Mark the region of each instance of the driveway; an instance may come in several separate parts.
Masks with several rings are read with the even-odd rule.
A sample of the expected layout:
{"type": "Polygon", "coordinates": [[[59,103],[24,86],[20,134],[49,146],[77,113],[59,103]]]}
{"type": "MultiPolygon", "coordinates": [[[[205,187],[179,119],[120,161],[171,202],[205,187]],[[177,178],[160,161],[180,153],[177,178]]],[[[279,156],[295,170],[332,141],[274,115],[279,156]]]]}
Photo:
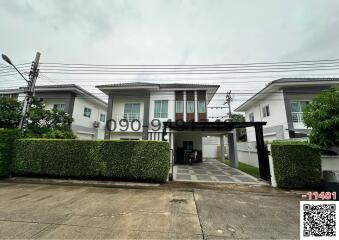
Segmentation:
{"type": "Polygon", "coordinates": [[[265,184],[256,178],[237,169],[231,167],[215,159],[204,159],[202,163],[195,164],[189,165],[174,165],[174,180],[177,181],[202,182],[232,183],[260,184],[265,184]]]}
{"type": "Polygon", "coordinates": [[[0,238],[69,239],[101,239],[106,238],[170,239],[186,238],[193,239],[226,238],[245,238],[249,239],[258,238],[297,238],[299,226],[299,202],[300,198],[289,194],[256,194],[207,190],[182,191],[166,190],[145,190],[70,186],[31,184],[5,183],[0,182],[0,238]]]}

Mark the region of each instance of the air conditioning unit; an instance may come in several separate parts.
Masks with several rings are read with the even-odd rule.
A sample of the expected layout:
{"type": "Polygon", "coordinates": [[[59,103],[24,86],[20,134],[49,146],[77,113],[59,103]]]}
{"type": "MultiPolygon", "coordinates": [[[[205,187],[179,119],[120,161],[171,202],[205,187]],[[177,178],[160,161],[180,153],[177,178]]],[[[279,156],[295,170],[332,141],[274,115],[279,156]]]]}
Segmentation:
{"type": "Polygon", "coordinates": [[[93,127],[96,128],[98,128],[100,126],[100,122],[96,121],[93,122],[93,127]]]}

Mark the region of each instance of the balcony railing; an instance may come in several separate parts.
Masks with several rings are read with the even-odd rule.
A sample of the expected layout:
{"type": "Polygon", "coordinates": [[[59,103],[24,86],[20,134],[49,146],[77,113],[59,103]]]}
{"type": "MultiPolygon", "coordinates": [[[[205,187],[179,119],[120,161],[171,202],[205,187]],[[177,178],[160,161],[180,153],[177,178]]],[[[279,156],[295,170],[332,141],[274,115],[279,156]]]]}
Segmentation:
{"type": "Polygon", "coordinates": [[[303,113],[301,112],[292,112],[291,114],[292,122],[297,123],[303,123],[303,113]]]}

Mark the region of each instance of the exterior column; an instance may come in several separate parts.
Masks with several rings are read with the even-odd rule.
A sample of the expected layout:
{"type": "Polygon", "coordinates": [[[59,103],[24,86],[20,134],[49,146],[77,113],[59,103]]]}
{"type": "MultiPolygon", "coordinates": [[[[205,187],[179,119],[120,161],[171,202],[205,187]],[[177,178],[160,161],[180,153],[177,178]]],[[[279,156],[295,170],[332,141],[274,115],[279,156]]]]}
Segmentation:
{"type": "Polygon", "coordinates": [[[108,139],[110,139],[111,135],[109,129],[107,128],[108,124],[110,127],[111,123],[112,116],[113,110],[113,96],[111,93],[109,96],[107,109],[106,120],[105,133],[105,137],[103,138],[108,139]]]}
{"type": "Polygon", "coordinates": [[[194,117],[194,121],[196,122],[200,121],[198,119],[198,97],[197,90],[195,90],[194,93],[194,100],[195,110],[194,115],[195,113],[194,117]]]}
{"type": "Polygon", "coordinates": [[[237,148],[236,137],[236,133],[235,129],[232,131],[233,132],[228,134],[228,139],[229,155],[230,163],[231,167],[236,168],[238,168],[238,161],[237,148]]]}
{"type": "Polygon", "coordinates": [[[142,126],[143,131],[142,136],[142,140],[148,140],[148,131],[149,117],[150,99],[150,93],[146,94],[144,102],[144,110],[142,126]]]}
{"type": "Polygon", "coordinates": [[[256,125],[255,128],[256,139],[257,149],[259,164],[259,168],[260,178],[261,178],[268,181],[270,180],[270,174],[269,163],[268,154],[265,148],[265,146],[263,134],[263,129],[262,125],[256,125]]]}
{"type": "Polygon", "coordinates": [[[224,139],[224,135],[221,135],[220,138],[220,160],[223,164],[225,160],[225,150],[224,139]]]}
{"type": "Polygon", "coordinates": [[[184,107],[183,116],[183,120],[185,123],[187,118],[186,114],[187,115],[186,111],[187,113],[186,108],[186,103],[187,105],[186,100],[187,98],[186,91],[183,91],[183,101],[184,107]]]}

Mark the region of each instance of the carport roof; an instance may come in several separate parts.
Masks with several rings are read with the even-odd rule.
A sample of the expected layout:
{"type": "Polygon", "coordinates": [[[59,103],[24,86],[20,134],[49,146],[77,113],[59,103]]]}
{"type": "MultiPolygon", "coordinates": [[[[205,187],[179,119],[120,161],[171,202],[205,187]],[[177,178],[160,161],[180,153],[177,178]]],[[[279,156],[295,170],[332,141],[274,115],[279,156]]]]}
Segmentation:
{"type": "Polygon", "coordinates": [[[169,128],[174,130],[178,130],[201,131],[219,131],[223,130],[228,131],[238,128],[253,127],[266,125],[267,122],[189,122],[177,121],[175,122],[164,122],[164,127],[169,128]]]}

